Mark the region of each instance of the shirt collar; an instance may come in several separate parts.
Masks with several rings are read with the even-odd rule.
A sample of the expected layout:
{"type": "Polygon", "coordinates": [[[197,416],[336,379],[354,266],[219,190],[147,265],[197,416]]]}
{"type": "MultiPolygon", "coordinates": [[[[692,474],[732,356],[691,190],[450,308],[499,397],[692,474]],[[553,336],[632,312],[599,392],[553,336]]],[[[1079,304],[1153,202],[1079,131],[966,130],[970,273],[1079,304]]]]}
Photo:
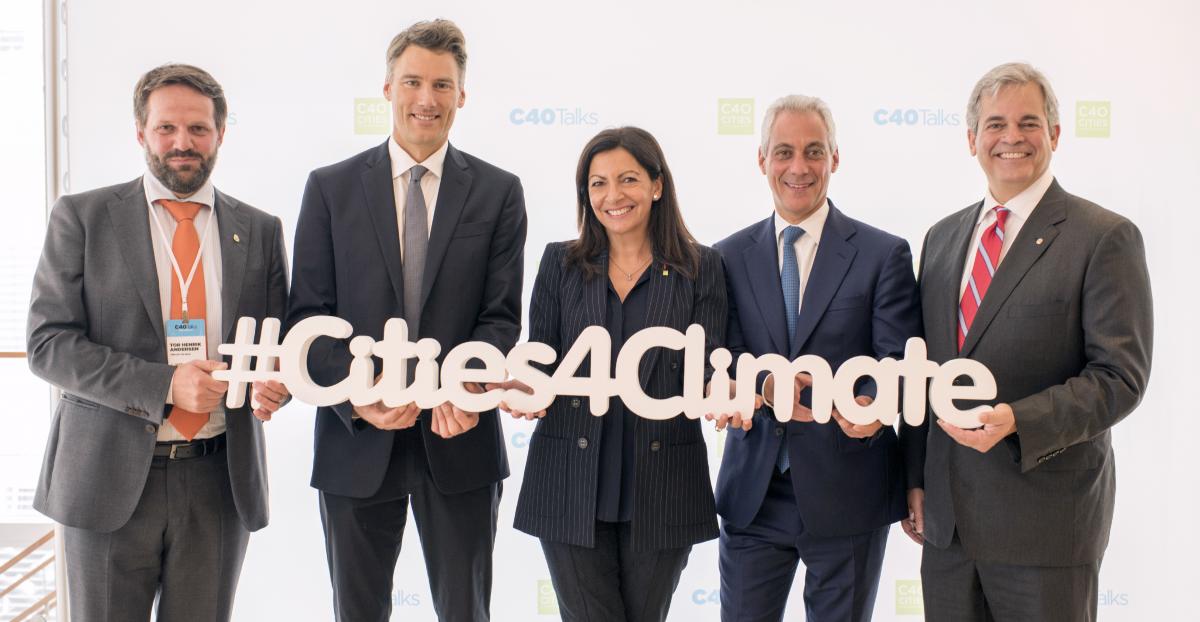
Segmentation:
{"type": "Polygon", "coordinates": [[[183,201],[199,203],[213,209],[215,202],[215,188],[210,177],[198,190],[189,197],[181,198],[169,189],[156,177],[148,170],[143,176],[143,184],[147,202],[152,205],[157,201],[162,200],[183,201]]]}
{"type": "MultiPolygon", "coordinates": [[[[1040,202],[1052,183],[1054,178],[1049,168],[1035,182],[1003,204],[1011,212],[1010,217],[1015,214],[1022,222],[1028,219],[1034,209],[1040,202]]],[[[985,198],[980,212],[977,217],[977,224],[985,218],[993,208],[1000,204],[988,189],[985,194],[985,198]]]]}
{"type": "Polygon", "coordinates": [[[440,148],[433,153],[423,162],[417,162],[398,144],[393,136],[388,139],[388,147],[391,163],[392,178],[395,179],[407,172],[414,166],[418,164],[423,166],[439,180],[442,176],[444,163],[448,148],[448,142],[443,143],[440,148]]]}
{"type": "MultiPolygon", "coordinates": [[[[809,237],[813,240],[814,244],[818,244],[822,234],[824,225],[827,219],[829,211],[829,203],[827,199],[819,208],[798,224],[799,227],[804,230],[804,237],[809,237]]],[[[780,216],[776,210],[774,219],[777,242],[781,239],[784,229],[792,224],[780,216]]]]}

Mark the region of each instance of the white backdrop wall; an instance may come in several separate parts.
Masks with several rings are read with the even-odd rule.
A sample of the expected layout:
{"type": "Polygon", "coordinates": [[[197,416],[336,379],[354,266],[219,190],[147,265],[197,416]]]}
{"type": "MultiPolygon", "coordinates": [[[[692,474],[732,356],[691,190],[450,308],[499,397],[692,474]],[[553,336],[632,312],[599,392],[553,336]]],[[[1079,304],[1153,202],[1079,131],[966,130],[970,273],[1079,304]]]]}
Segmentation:
{"type": "MultiPolygon", "coordinates": [[[[391,36],[415,20],[441,16],[457,20],[468,39],[467,101],[450,135],[455,145],[520,175],[531,220],[526,253],[526,297],[545,243],[574,236],[573,170],[582,145],[601,128],[632,123],[658,136],[677,179],[686,221],[699,239],[708,244],[771,213],[770,193],[754,161],[761,114],[772,98],[791,92],[819,95],[831,104],[837,123],[841,165],[829,194],[846,213],[908,238],[917,255],[924,232],[937,219],[982,197],[985,180],[967,149],[963,106],[972,84],[984,71],[1001,62],[1026,59],[1047,72],[1061,99],[1063,135],[1051,167],[1066,188],[1132,218],[1144,232],[1156,299],[1155,365],[1149,392],[1138,411],[1115,429],[1119,488],[1114,528],[1100,580],[1100,613],[1104,620],[1166,620],[1192,617],[1200,542],[1193,524],[1198,502],[1195,407],[1185,386],[1196,377],[1195,282],[1196,182],[1200,171],[1196,25],[1200,23],[1198,5],[1181,1],[833,3],[763,1],[708,3],[613,2],[575,5],[534,0],[518,3],[441,2],[429,10],[398,2],[288,3],[216,0],[198,4],[140,0],[113,2],[67,0],[65,10],[69,192],[130,180],[144,170],[131,113],[131,90],[140,73],[163,62],[189,62],[209,69],[226,88],[232,111],[215,178],[219,188],[283,218],[290,241],[307,172],[378,144],[387,136],[390,111],[381,103],[385,48],[391,36]]],[[[251,538],[234,619],[329,620],[332,609],[315,493],[309,486],[313,409],[294,403],[268,425],[273,523],[251,538]]],[[[532,423],[506,421],[513,476],[506,481],[496,553],[493,613],[500,621],[553,619],[556,607],[537,541],[510,528],[532,423]]],[[[919,550],[896,528],[891,536],[875,611],[876,619],[919,620],[919,550]]],[[[671,608],[673,620],[718,620],[716,543],[696,546],[671,608]]],[[[410,529],[395,577],[395,620],[435,620],[417,540],[410,529]]],[[[790,601],[788,620],[802,620],[801,572],[790,601]]],[[[715,475],[723,438],[707,430],[711,467],[715,475]]]]}

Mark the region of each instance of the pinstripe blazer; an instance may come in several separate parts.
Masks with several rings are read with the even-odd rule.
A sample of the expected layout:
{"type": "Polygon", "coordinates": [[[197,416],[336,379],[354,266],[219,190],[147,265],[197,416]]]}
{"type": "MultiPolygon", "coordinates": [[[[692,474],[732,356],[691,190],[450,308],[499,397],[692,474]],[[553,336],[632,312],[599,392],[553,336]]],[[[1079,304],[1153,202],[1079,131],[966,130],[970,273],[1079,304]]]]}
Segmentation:
{"type": "MultiPolygon", "coordinates": [[[[591,547],[594,541],[602,419],[591,415],[587,397],[561,396],[554,401],[532,435],[514,525],[519,530],[546,540],[591,547]]],[[[709,474],[706,448],[698,421],[680,415],[660,422],[637,417],[635,431],[634,513],[631,524],[634,549],[641,551],[687,546],[718,537],[714,499],[709,474]]],[[[549,243],[541,261],[530,304],[529,340],[549,344],[561,358],[587,326],[605,324],[607,286],[604,278],[587,279],[582,271],[564,265],[568,242],[549,243]]],[[[682,331],[695,322],[705,327],[706,354],[723,343],[727,311],[723,267],[718,253],[701,245],[699,272],[694,282],[653,262],[649,281],[647,326],[665,326],[682,331]]],[[[683,352],[654,347],[645,355],[639,370],[642,387],[650,397],[661,398],[682,394],[683,352]]]]}

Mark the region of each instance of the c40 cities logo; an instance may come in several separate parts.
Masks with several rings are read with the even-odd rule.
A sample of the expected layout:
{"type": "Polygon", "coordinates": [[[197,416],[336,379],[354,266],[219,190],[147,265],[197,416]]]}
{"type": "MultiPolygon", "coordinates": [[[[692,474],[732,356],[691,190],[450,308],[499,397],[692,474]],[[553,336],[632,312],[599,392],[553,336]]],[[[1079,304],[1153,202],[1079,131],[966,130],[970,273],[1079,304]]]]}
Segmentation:
{"type": "Polygon", "coordinates": [[[354,98],[354,134],[359,135],[373,135],[388,134],[390,130],[390,104],[385,98],[354,98]]]}
{"type": "Polygon", "coordinates": [[[754,98],[720,98],[717,103],[718,113],[718,135],[754,135],[754,98]]]}
{"type": "Polygon", "coordinates": [[[556,594],[551,580],[546,579],[539,579],[537,582],[537,607],[539,615],[558,615],[560,613],[556,594]]]}
{"type": "Polygon", "coordinates": [[[921,580],[897,580],[895,588],[895,615],[923,615],[923,600],[921,580]]]}
{"type": "Polygon", "coordinates": [[[1076,106],[1076,137],[1109,138],[1111,129],[1111,101],[1077,101],[1076,106]]]}

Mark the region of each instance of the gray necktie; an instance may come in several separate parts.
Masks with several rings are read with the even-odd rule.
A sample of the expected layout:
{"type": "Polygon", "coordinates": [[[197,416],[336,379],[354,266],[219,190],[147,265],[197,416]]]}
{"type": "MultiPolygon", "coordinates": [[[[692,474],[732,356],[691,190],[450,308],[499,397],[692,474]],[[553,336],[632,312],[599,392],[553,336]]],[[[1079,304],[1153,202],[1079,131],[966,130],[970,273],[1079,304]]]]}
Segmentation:
{"type": "Polygon", "coordinates": [[[404,318],[407,322],[409,333],[414,340],[418,332],[420,316],[422,283],[428,240],[428,218],[425,200],[420,183],[421,178],[429,170],[419,164],[411,168],[404,214],[403,251],[403,274],[404,318]]]}

